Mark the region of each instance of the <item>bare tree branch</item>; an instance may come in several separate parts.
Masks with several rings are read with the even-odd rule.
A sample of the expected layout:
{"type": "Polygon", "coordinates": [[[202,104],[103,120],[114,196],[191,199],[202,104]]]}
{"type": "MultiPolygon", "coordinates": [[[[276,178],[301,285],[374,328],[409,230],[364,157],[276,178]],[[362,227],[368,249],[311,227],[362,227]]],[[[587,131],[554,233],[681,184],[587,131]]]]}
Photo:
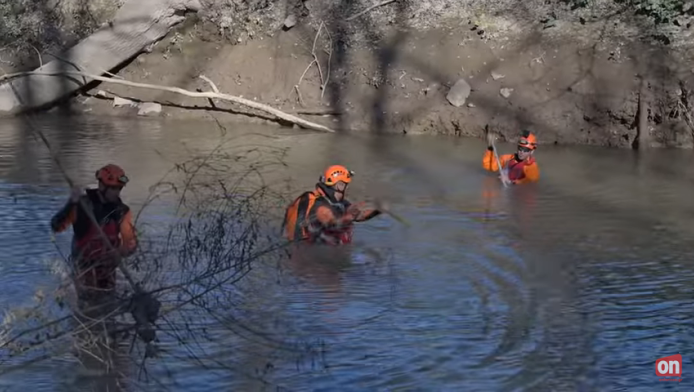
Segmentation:
{"type": "Polygon", "coordinates": [[[215,92],[195,92],[176,87],[165,86],[150,84],[127,81],[127,80],[116,79],[74,71],[66,71],[54,73],[31,72],[10,74],[0,77],[0,81],[18,77],[34,75],[39,76],[80,76],[107,83],[124,85],[132,87],[170,92],[194,98],[202,98],[209,99],[214,98],[231,102],[269,113],[282,120],[295,124],[304,128],[326,132],[336,132],[325,126],[308,121],[301,118],[284,112],[267,105],[239,97],[227,94],[215,92]]]}

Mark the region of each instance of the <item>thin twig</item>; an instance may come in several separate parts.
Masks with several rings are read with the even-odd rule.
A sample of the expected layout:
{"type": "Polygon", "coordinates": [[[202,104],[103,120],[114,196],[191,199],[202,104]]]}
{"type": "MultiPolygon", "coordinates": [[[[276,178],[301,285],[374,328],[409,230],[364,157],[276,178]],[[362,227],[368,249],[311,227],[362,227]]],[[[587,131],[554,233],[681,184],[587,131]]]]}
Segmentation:
{"type": "Polygon", "coordinates": [[[200,75],[199,78],[207,82],[211,87],[214,92],[219,94],[220,92],[215,83],[207,77],[203,75],[200,75]]]}
{"type": "Polygon", "coordinates": [[[638,148],[642,149],[648,145],[649,140],[648,118],[647,97],[646,97],[648,86],[645,78],[641,77],[638,102],[638,118],[636,139],[638,148]]]}
{"type": "Polygon", "coordinates": [[[298,85],[294,85],[296,93],[297,91],[298,98],[300,105],[304,107],[306,106],[304,102],[298,85]]]}
{"type": "Polygon", "coordinates": [[[40,52],[39,51],[35,46],[31,45],[30,46],[36,51],[39,61],[40,67],[44,66],[43,65],[42,57],[40,52]]]}
{"type": "Polygon", "coordinates": [[[683,114],[685,119],[685,123],[688,125],[693,136],[694,136],[694,122],[692,118],[688,108],[680,101],[679,100],[678,105],[682,113],[683,114]]]}
{"type": "Polygon", "coordinates": [[[371,11],[376,8],[390,4],[395,2],[399,0],[387,0],[369,7],[362,11],[352,16],[347,18],[346,21],[350,21],[359,17],[371,11]]]}
{"type": "Polygon", "coordinates": [[[298,82],[294,87],[296,91],[298,96],[299,102],[302,106],[305,106],[300,90],[300,86],[306,74],[311,67],[316,64],[318,68],[320,79],[321,88],[322,88],[324,81],[323,73],[320,64],[319,60],[316,53],[316,45],[322,29],[324,28],[324,24],[322,21],[314,37],[311,53],[313,59],[308,65],[302,74],[298,82]]]}
{"type": "MultiPolygon", "coordinates": [[[[82,69],[75,63],[61,56],[57,55],[53,53],[46,53],[50,56],[56,59],[56,60],[64,62],[74,67],[74,69],[78,71],[82,69]]],[[[115,78],[124,79],[124,78],[120,76],[103,69],[98,70],[100,73],[108,75],[115,78]]]]}
{"type": "Polygon", "coordinates": [[[315,59],[311,61],[302,74],[298,82],[295,86],[298,88],[300,85],[305,75],[314,63],[316,63],[316,61],[315,59]]]}
{"type": "Polygon", "coordinates": [[[319,38],[321,30],[323,29],[324,24],[322,21],[317,32],[314,38],[313,46],[312,48],[312,52],[311,52],[315,62],[318,68],[319,74],[321,81],[321,86],[323,83],[323,73],[318,59],[315,51],[318,38],[319,38]]]}
{"type": "Polygon", "coordinates": [[[321,100],[323,97],[329,81],[331,70],[331,61],[333,49],[333,45],[332,36],[330,33],[329,29],[325,28],[326,32],[328,36],[329,44],[328,58],[327,65],[327,70],[326,77],[321,89],[321,100]]]}
{"type": "Polygon", "coordinates": [[[689,101],[689,92],[685,85],[683,81],[680,81],[680,85],[681,95],[678,100],[678,107],[682,113],[685,119],[685,123],[689,126],[691,135],[694,137],[694,122],[691,116],[691,111],[689,101]]]}
{"type": "MultiPolygon", "coordinates": [[[[215,83],[211,81],[212,80],[203,75],[200,75],[199,78],[207,82],[215,93],[219,93],[219,91],[215,83]]],[[[217,108],[217,106],[212,98],[209,98],[208,100],[210,104],[213,108],[217,108]]]]}
{"type": "Polygon", "coordinates": [[[536,63],[540,64],[545,62],[544,60],[544,56],[545,52],[544,51],[540,54],[541,55],[530,60],[529,64],[530,65],[528,66],[532,68],[533,63],[536,63]]]}
{"type": "Polygon", "coordinates": [[[300,85],[305,75],[312,65],[314,64],[315,60],[312,60],[306,68],[302,74],[298,82],[294,87],[294,88],[297,93],[299,102],[301,106],[305,107],[305,103],[304,103],[302,95],[300,91],[300,85]]]}

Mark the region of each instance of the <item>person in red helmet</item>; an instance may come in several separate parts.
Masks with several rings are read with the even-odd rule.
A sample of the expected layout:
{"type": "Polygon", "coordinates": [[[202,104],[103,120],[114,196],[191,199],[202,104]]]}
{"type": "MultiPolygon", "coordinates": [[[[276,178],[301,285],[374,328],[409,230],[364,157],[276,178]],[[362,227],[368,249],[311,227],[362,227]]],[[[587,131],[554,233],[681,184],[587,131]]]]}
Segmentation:
{"type": "Polygon", "coordinates": [[[74,232],[71,257],[74,263],[76,277],[75,282],[78,294],[83,299],[92,299],[96,296],[112,293],[115,289],[117,264],[121,257],[129,256],[136,250],[138,241],[136,236],[131,209],[120,199],[120,192],[129,180],[122,168],[113,164],[108,164],[97,171],[95,175],[98,182],[98,189],[88,189],[83,193],[80,188],[74,188],[66,205],[54,215],[51,221],[51,228],[54,233],[59,233],[72,226],[74,232]],[[110,243],[108,245],[99,231],[95,226],[92,219],[83,208],[88,208],[110,243]]]}
{"type": "Polygon", "coordinates": [[[493,143],[494,139],[494,135],[488,132],[487,137],[488,147],[483,157],[482,164],[484,169],[490,171],[495,172],[499,170],[499,163],[507,172],[508,178],[512,184],[524,184],[538,181],[540,176],[539,167],[533,155],[537,147],[536,136],[529,131],[525,130],[521,134],[518,144],[518,148],[516,154],[507,154],[499,156],[499,162],[498,164],[496,160],[493,143]]]}
{"type": "Polygon", "coordinates": [[[352,179],[354,173],[341,165],[334,165],[327,168],[316,185],[315,190],[306,192],[296,198],[286,210],[283,225],[284,236],[290,241],[306,241],[310,243],[318,243],[336,245],[351,243],[353,223],[367,221],[381,214],[379,208],[369,209],[364,208],[365,203],[351,204],[345,197],[346,190],[352,179]]]}

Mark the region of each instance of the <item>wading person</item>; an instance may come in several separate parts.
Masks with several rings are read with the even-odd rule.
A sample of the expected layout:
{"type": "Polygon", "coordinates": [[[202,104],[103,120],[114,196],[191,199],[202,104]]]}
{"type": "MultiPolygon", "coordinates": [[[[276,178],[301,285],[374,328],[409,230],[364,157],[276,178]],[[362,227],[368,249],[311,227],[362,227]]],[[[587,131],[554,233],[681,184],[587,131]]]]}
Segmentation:
{"type": "MultiPolygon", "coordinates": [[[[534,157],[534,153],[537,147],[536,138],[532,133],[526,130],[522,132],[518,144],[518,148],[515,154],[507,154],[499,156],[499,162],[502,168],[506,170],[509,179],[512,184],[521,184],[535,182],[539,180],[540,173],[538,165],[534,157]]],[[[500,169],[495,156],[493,142],[495,137],[491,133],[487,133],[487,139],[488,147],[483,156],[482,165],[485,170],[496,172],[500,169]]]]}
{"type": "Polygon", "coordinates": [[[380,209],[367,209],[363,208],[364,203],[353,204],[345,199],[345,194],[354,174],[344,166],[334,165],[327,168],[313,191],[308,191],[299,196],[286,210],[283,225],[284,235],[290,241],[305,241],[309,243],[314,243],[336,245],[351,243],[352,239],[353,223],[367,221],[381,214],[380,209]]]}
{"type": "Polygon", "coordinates": [[[96,172],[98,183],[98,189],[87,189],[84,194],[80,188],[74,188],[67,204],[51,219],[51,229],[56,233],[66,230],[69,226],[73,227],[73,236],[71,258],[74,267],[76,291],[81,300],[93,300],[111,295],[115,289],[117,264],[121,258],[131,255],[137,247],[137,240],[131,212],[128,206],[121,201],[120,194],[128,179],[123,170],[118,165],[110,164],[103,167],[96,172]],[[88,214],[83,208],[88,208],[104,234],[101,234],[88,214]],[[109,244],[104,240],[104,235],[108,240],[109,244]]]}

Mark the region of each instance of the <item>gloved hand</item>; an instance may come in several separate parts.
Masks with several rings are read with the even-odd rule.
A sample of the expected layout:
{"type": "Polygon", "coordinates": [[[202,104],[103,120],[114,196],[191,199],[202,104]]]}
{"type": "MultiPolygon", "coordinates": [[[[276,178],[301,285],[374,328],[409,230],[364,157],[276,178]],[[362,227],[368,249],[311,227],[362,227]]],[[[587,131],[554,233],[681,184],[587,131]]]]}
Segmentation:
{"type": "Polygon", "coordinates": [[[496,138],[496,137],[492,132],[488,132],[486,135],[486,136],[488,147],[492,147],[493,144],[496,138]]]}
{"type": "Polygon", "coordinates": [[[360,205],[356,204],[351,204],[347,209],[345,215],[350,217],[350,220],[354,220],[361,214],[361,210],[360,205]]]}
{"type": "Polygon", "coordinates": [[[77,203],[82,195],[83,194],[83,190],[76,186],[71,189],[71,191],[69,201],[72,203],[77,203]]]}

